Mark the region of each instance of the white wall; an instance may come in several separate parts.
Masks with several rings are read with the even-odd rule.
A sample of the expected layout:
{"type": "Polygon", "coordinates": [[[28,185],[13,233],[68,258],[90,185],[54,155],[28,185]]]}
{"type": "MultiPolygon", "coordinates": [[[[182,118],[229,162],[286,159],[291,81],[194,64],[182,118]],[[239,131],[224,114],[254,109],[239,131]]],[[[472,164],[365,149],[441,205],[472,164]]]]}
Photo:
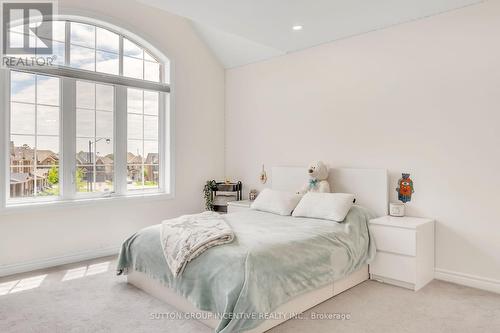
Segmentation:
{"type": "Polygon", "coordinates": [[[262,62],[226,71],[226,176],[243,180],[246,193],[251,187],[262,188],[258,181],[258,175],[263,162],[269,168],[274,165],[306,165],[310,160],[321,159],[336,167],[386,168],[390,170],[392,201],[395,197],[396,180],[402,172],[410,172],[415,183],[415,195],[408,207],[408,215],[433,217],[437,220],[436,265],[438,269],[489,278],[500,282],[500,144],[500,44],[497,37],[500,26],[500,1],[492,0],[482,4],[324,45],[262,62]]]}
{"type": "Polygon", "coordinates": [[[188,21],[130,0],[108,2],[99,0],[58,0],[63,14],[77,14],[93,13],[94,18],[109,21],[139,35],[150,42],[173,61],[175,98],[175,142],[176,196],[171,200],[111,203],[74,208],[34,211],[0,216],[0,270],[8,265],[19,264],[72,254],[118,247],[125,238],[144,226],[158,223],[163,219],[185,213],[197,212],[203,209],[202,187],[206,179],[223,178],[224,139],[224,70],[192,29],[188,21]],[[210,127],[210,133],[205,132],[210,127]]]}

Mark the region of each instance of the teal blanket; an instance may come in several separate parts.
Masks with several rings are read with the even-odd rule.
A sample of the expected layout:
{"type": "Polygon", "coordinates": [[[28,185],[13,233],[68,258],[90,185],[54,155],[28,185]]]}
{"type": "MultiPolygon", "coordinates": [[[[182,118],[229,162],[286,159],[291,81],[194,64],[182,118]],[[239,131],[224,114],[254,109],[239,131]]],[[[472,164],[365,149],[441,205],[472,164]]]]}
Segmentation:
{"type": "Polygon", "coordinates": [[[199,309],[221,315],[222,319],[215,331],[220,333],[241,332],[256,327],[274,310],[294,297],[331,283],[348,275],[370,261],[375,253],[375,247],[368,230],[368,220],[373,217],[366,209],[355,205],[351,209],[343,223],[317,219],[297,218],[256,211],[247,211],[224,215],[226,220],[237,236],[232,243],[211,248],[189,263],[181,277],[177,278],[173,277],[166,263],[160,241],[160,225],[149,226],[133,235],[123,243],[117,266],[119,274],[134,270],[145,273],[150,277],[158,280],[186,298],[199,309]]]}

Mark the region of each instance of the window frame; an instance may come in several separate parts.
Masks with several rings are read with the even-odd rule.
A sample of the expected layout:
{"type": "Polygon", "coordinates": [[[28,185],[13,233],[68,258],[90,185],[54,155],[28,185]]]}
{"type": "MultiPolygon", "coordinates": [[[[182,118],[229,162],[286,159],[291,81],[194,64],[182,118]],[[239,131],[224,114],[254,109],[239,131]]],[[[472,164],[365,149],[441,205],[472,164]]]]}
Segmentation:
{"type": "Polygon", "coordinates": [[[114,75],[77,69],[64,66],[56,66],[52,68],[4,69],[0,69],[0,81],[5,88],[0,92],[4,113],[2,117],[6,126],[1,126],[0,144],[5,153],[0,155],[0,183],[3,189],[0,194],[0,213],[7,213],[22,208],[46,206],[67,206],[143,198],[174,198],[173,153],[173,113],[173,97],[170,83],[163,83],[168,74],[171,83],[171,60],[164,56],[150,44],[132,33],[108,23],[78,16],[61,15],[51,18],[55,21],[66,21],[65,64],[69,64],[68,51],[70,47],[69,38],[69,22],[83,23],[108,30],[119,35],[120,75],[114,75]],[[10,74],[13,70],[58,77],[60,81],[59,146],[59,176],[60,189],[58,197],[10,198],[10,82],[10,74]],[[114,191],[109,193],[77,193],[75,184],[76,162],[76,83],[79,80],[112,85],[114,89],[114,110],[113,115],[114,131],[113,150],[115,155],[114,166],[114,191]],[[129,87],[159,92],[159,185],[158,190],[150,191],[145,190],[127,191],[127,91],[129,87]],[[133,42],[158,61],[160,68],[160,82],[141,80],[122,76],[123,72],[123,42],[125,38],[133,42]]]}

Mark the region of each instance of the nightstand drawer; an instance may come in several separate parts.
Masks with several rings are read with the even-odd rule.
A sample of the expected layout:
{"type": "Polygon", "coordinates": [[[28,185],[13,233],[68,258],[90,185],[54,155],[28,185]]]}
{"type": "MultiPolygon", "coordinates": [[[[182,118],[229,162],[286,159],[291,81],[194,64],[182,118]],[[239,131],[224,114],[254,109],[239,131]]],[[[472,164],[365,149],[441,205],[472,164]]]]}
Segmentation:
{"type": "Polygon", "coordinates": [[[416,277],[416,258],[412,257],[382,252],[377,252],[375,259],[371,265],[370,263],[370,273],[388,278],[410,283],[415,283],[416,277]]]}
{"type": "Polygon", "coordinates": [[[383,251],[411,256],[416,256],[416,230],[400,228],[396,228],[377,225],[370,225],[370,230],[375,240],[375,244],[378,251],[383,251]]]}

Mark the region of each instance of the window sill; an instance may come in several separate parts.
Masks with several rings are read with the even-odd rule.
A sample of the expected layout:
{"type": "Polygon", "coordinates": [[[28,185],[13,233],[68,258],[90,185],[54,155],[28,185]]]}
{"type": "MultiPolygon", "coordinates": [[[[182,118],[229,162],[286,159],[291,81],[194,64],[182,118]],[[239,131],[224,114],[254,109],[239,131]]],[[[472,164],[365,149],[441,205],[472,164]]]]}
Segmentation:
{"type": "Polygon", "coordinates": [[[15,203],[7,205],[6,207],[0,210],[0,215],[10,215],[35,211],[60,209],[67,208],[89,206],[100,206],[114,203],[135,202],[170,200],[174,198],[173,193],[147,193],[143,194],[134,195],[92,198],[86,198],[71,200],[45,201],[37,202],[15,203]]]}

